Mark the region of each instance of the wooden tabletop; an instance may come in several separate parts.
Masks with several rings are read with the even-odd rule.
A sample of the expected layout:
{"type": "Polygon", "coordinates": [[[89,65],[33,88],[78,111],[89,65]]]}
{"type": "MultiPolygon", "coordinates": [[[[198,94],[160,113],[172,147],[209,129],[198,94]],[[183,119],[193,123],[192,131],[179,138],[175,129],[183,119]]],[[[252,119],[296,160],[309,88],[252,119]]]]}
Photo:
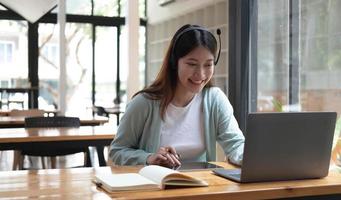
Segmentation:
{"type": "Polygon", "coordinates": [[[78,128],[25,128],[0,128],[0,150],[18,150],[27,149],[43,151],[48,151],[52,149],[73,148],[79,148],[96,147],[97,151],[97,154],[100,166],[105,166],[106,164],[103,149],[111,143],[114,138],[117,129],[113,126],[107,125],[102,126],[82,126],[78,128]]]}
{"type": "Polygon", "coordinates": [[[66,128],[62,127],[54,128],[0,128],[0,144],[7,143],[34,142],[38,142],[61,141],[87,140],[102,139],[108,139],[113,140],[116,128],[114,126],[105,125],[101,126],[82,126],[78,128],[66,128]]]}
{"type": "MultiPolygon", "coordinates": [[[[53,114],[53,116],[55,116],[61,111],[55,110],[43,110],[45,113],[46,114],[48,115],[53,114]]],[[[9,115],[11,112],[11,110],[0,110],[0,116],[9,116],[9,115]]]]}
{"type": "MultiPolygon", "coordinates": [[[[25,123],[25,117],[18,117],[4,116],[0,116],[0,128],[15,128],[24,127],[25,123]]],[[[89,117],[87,118],[80,118],[81,127],[82,126],[95,126],[103,124],[108,122],[109,120],[108,118],[104,117],[99,117],[91,118],[93,117],[89,117]]]]}
{"type": "MultiPolygon", "coordinates": [[[[330,172],[328,177],[320,179],[274,182],[239,184],[214,175],[209,171],[185,172],[204,180],[209,183],[209,187],[185,188],[169,189],[157,191],[141,191],[137,192],[131,191],[108,194],[101,189],[95,186],[91,181],[96,173],[110,172],[115,173],[137,172],[140,167],[127,167],[115,166],[113,167],[87,168],[67,169],[54,169],[33,171],[20,171],[0,172],[0,197],[4,198],[21,199],[101,199],[192,199],[199,200],[214,199],[218,200],[223,199],[235,200],[248,199],[260,199],[298,197],[316,195],[337,194],[341,194],[341,174],[337,172],[330,172]]],[[[217,163],[227,168],[232,168],[227,163],[217,163]]]]}

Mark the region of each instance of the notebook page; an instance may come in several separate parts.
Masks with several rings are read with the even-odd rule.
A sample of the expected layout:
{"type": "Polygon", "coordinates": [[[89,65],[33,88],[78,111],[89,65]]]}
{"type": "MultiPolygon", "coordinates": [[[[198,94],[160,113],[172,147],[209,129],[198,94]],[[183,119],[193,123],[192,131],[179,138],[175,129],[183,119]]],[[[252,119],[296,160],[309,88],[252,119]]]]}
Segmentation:
{"type": "Polygon", "coordinates": [[[151,180],[159,185],[163,184],[162,183],[162,179],[168,175],[170,174],[179,173],[179,172],[168,168],[155,165],[150,165],[143,168],[139,171],[139,175],[140,174],[145,177],[151,180]]]}

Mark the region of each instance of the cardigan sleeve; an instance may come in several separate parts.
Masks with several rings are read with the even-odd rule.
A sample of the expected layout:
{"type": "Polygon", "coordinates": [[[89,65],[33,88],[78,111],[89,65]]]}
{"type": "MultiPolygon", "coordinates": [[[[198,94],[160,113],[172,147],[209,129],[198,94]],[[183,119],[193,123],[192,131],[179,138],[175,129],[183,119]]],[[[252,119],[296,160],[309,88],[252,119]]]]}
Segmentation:
{"type": "Polygon", "coordinates": [[[125,113],[122,118],[119,125],[116,136],[110,146],[109,153],[109,157],[113,162],[114,164],[121,165],[142,165],[146,164],[146,160],[151,153],[145,151],[139,147],[140,139],[143,132],[144,125],[149,113],[148,110],[149,105],[145,97],[141,93],[140,95],[135,96],[127,106],[125,113]]]}
{"type": "Polygon", "coordinates": [[[245,139],[243,134],[239,127],[238,123],[233,114],[233,108],[225,94],[219,89],[216,90],[215,106],[217,106],[216,110],[217,122],[217,141],[221,146],[223,150],[229,161],[235,164],[240,165],[242,164],[244,145],[244,141],[245,139]]]}

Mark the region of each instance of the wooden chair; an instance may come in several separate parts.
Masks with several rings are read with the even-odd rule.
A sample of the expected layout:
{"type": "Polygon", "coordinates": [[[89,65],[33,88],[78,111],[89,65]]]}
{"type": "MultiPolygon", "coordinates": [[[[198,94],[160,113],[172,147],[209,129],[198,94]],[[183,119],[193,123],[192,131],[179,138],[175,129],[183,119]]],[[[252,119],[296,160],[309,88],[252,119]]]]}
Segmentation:
{"type": "MultiPolygon", "coordinates": [[[[76,148],[64,148],[50,149],[46,151],[42,151],[39,149],[24,149],[21,151],[22,157],[21,155],[20,169],[23,169],[23,161],[25,155],[30,156],[51,157],[51,167],[56,169],[56,156],[63,156],[83,152],[84,154],[84,166],[91,166],[89,148],[80,148],[74,147],[76,148]]],[[[79,118],[73,117],[55,116],[57,117],[29,117],[25,118],[25,128],[59,127],[80,127],[80,122],[79,118]]]]}
{"type": "Polygon", "coordinates": [[[26,117],[25,120],[25,127],[27,128],[50,127],[79,127],[80,125],[80,119],[76,117],[71,117],[57,116],[55,117],[26,117]]]}
{"type": "MultiPolygon", "coordinates": [[[[36,109],[29,109],[27,110],[11,110],[8,115],[8,116],[17,117],[21,117],[19,116],[26,117],[31,117],[40,116],[44,116],[44,110],[36,109]]],[[[12,169],[15,170],[19,167],[20,169],[21,155],[21,151],[16,150],[14,151],[13,162],[12,169]]],[[[42,158],[42,164],[44,167],[44,161],[42,158]]]]}
{"type": "Polygon", "coordinates": [[[109,117],[109,113],[103,108],[105,107],[99,106],[94,106],[93,109],[95,113],[99,116],[109,117]]]}

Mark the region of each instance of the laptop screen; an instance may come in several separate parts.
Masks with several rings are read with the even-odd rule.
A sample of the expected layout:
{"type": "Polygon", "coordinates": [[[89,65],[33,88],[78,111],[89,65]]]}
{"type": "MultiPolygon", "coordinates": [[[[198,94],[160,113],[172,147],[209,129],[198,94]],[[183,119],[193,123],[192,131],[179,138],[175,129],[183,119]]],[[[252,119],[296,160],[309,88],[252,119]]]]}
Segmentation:
{"type": "Polygon", "coordinates": [[[243,182],[249,182],[275,180],[287,180],[309,178],[317,178],[326,176],[328,173],[333,136],[335,126],[336,112],[292,112],[290,113],[252,113],[248,115],[247,128],[245,135],[244,157],[243,161],[241,178],[243,182]]]}

